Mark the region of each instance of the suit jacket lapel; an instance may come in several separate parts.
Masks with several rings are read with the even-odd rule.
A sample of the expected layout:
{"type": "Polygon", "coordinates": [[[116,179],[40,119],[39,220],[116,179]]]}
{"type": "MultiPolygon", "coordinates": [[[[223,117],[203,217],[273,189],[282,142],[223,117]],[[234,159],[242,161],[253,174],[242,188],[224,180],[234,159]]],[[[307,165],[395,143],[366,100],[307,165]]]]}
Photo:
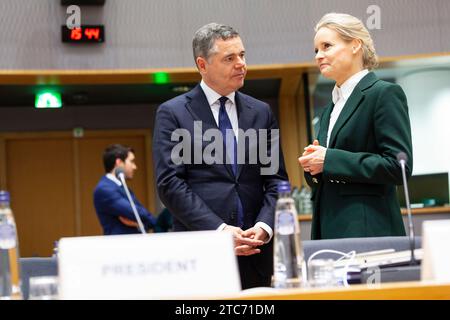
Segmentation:
{"type": "Polygon", "coordinates": [[[325,109],[323,114],[321,118],[322,119],[320,125],[319,132],[317,138],[319,140],[319,144],[322,146],[326,146],[328,128],[330,119],[330,116],[334,106],[335,105],[331,102],[325,109]]]}
{"type": "Polygon", "coordinates": [[[190,113],[192,114],[194,121],[202,121],[202,125],[203,131],[212,128],[219,129],[216,123],[207,99],[199,84],[196,87],[186,94],[189,100],[186,106],[190,113]]]}
{"type": "Polygon", "coordinates": [[[331,133],[330,142],[328,147],[333,147],[338,133],[352,115],[357,109],[360,105],[364,97],[364,90],[373,85],[378,80],[374,73],[369,72],[357,85],[348,99],[335,124],[331,133]]]}
{"type": "MultiPolygon", "coordinates": [[[[116,188],[120,191],[118,192],[123,195],[123,197],[127,198],[127,196],[124,189],[123,185],[120,186],[116,183],[110,179],[105,175],[104,174],[103,178],[106,183],[109,184],[115,188],[116,188]]],[[[131,193],[131,190],[130,191],[131,193]]]]}
{"type": "MultiPolygon", "coordinates": [[[[243,130],[244,132],[251,128],[252,122],[254,115],[254,111],[252,106],[248,104],[246,100],[240,93],[236,91],[235,97],[235,101],[237,110],[238,118],[238,128],[243,130]]],[[[236,179],[238,179],[241,173],[244,166],[243,164],[238,164],[237,171],[236,179]]],[[[245,141],[239,141],[246,146],[245,141]]],[[[245,147],[245,153],[247,153],[247,148],[245,147]]]]}
{"type": "MultiPolygon", "coordinates": [[[[195,88],[186,94],[190,101],[186,105],[186,107],[193,116],[194,121],[202,121],[202,134],[207,130],[212,128],[219,130],[218,126],[215,120],[207,99],[200,85],[197,85],[195,88]]],[[[234,177],[233,170],[230,164],[223,163],[230,175],[234,177]]],[[[225,152],[225,150],[222,151],[225,152]]]]}
{"type": "Polygon", "coordinates": [[[356,86],[355,88],[347,101],[344,106],[332,130],[330,139],[328,147],[332,147],[335,143],[336,137],[339,131],[358,107],[360,103],[363,98],[363,95],[359,89],[356,86]]]}

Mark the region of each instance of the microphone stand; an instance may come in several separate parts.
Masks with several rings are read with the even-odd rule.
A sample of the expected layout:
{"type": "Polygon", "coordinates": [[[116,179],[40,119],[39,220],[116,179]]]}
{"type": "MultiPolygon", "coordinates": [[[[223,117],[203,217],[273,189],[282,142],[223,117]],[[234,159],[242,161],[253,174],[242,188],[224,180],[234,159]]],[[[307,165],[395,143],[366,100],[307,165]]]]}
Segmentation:
{"type": "Polygon", "coordinates": [[[379,272],[379,281],[383,282],[398,281],[403,281],[420,280],[420,267],[418,262],[415,257],[415,244],[413,224],[409,194],[406,176],[406,169],[405,169],[407,157],[405,153],[402,152],[397,155],[397,160],[401,167],[403,183],[405,195],[405,200],[407,208],[409,236],[409,240],[411,255],[409,266],[405,266],[381,268],[379,271],[362,271],[360,275],[361,279],[360,280],[361,283],[372,281],[373,275],[379,272]]]}
{"type": "Polygon", "coordinates": [[[138,227],[141,233],[144,234],[146,233],[142,222],[138,213],[134,202],[128,189],[127,185],[125,181],[124,174],[125,173],[121,172],[117,174],[118,178],[119,178],[123,185],[128,199],[131,206],[137,222],[138,223],[138,227]]]}
{"type": "Polygon", "coordinates": [[[410,246],[411,254],[411,258],[410,265],[416,265],[418,264],[414,254],[415,248],[414,233],[410,202],[405,170],[405,161],[406,160],[402,159],[398,162],[400,162],[402,173],[403,183],[405,196],[405,200],[407,208],[408,223],[409,233],[410,246]]]}

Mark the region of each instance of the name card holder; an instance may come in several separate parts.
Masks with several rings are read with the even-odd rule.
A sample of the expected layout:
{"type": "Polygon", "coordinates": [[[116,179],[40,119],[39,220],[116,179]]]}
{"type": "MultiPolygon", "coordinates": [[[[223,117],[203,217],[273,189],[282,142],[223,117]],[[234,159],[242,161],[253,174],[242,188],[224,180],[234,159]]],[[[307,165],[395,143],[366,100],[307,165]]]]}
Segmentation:
{"type": "Polygon", "coordinates": [[[61,299],[191,299],[236,295],[241,289],[237,260],[234,251],[232,235],[228,232],[208,231],[178,232],[148,234],[63,238],[59,242],[58,262],[60,281],[59,293],[61,299]]]}
{"type": "Polygon", "coordinates": [[[424,231],[422,233],[423,237],[422,241],[423,253],[424,254],[421,268],[421,280],[431,280],[441,282],[450,282],[450,252],[448,248],[450,241],[450,220],[434,220],[432,221],[424,221],[422,226],[424,231]]]}

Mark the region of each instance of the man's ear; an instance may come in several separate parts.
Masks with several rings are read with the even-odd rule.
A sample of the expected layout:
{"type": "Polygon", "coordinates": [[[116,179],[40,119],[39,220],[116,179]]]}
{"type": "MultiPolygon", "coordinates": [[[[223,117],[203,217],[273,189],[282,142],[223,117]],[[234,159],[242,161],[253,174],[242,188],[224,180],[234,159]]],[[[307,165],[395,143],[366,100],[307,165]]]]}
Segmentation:
{"type": "Polygon", "coordinates": [[[123,166],[124,162],[124,161],[119,158],[116,158],[115,163],[115,168],[119,166],[123,166]]]}
{"type": "Polygon", "coordinates": [[[196,60],[197,67],[198,69],[201,73],[206,71],[206,59],[205,59],[202,57],[197,57],[196,60]]]}

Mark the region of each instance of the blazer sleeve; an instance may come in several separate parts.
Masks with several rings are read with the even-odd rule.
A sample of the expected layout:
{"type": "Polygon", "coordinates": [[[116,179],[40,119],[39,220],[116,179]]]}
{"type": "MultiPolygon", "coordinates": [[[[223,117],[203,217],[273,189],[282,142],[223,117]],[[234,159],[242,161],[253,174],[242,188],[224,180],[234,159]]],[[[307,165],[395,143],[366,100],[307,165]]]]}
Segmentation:
{"type": "Polygon", "coordinates": [[[210,209],[200,197],[195,193],[191,189],[184,179],[185,173],[185,168],[183,163],[176,164],[172,160],[171,153],[175,146],[180,141],[172,141],[172,134],[176,129],[180,129],[178,122],[171,109],[171,105],[162,104],[158,109],[155,119],[155,125],[153,139],[153,155],[156,174],[157,188],[159,196],[162,201],[173,215],[190,230],[194,231],[203,230],[216,230],[224,221],[210,209]]]}
{"type": "Polygon", "coordinates": [[[307,183],[310,187],[316,187],[322,180],[322,173],[314,175],[314,176],[312,175],[308,172],[304,172],[304,176],[307,183]]]}
{"type": "Polygon", "coordinates": [[[391,84],[381,89],[374,109],[373,120],[373,125],[376,144],[378,149],[376,153],[364,152],[354,152],[338,149],[327,149],[324,165],[323,174],[323,178],[339,180],[350,183],[391,184],[402,185],[402,180],[401,168],[397,161],[396,157],[399,152],[405,152],[408,157],[408,162],[406,167],[406,171],[408,178],[412,172],[412,150],[411,133],[406,96],[400,86],[391,84]]]}
{"type": "MultiPolygon", "coordinates": [[[[136,219],[130,204],[127,198],[116,189],[110,188],[98,188],[95,193],[95,199],[96,207],[101,207],[103,212],[107,213],[109,215],[118,216],[116,217],[122,216],[126,218],[131,220],[136,221],[136,219]]],[[[147,228],[152,227],[155,223],[155,219],[148,210],[143,207],[142,205],[132,193],[133,200],[135,201],[137,211],[143,223],[147,228]]]]}
{"type": "MultiPolygon", "coordinates": [[[[147,229],[155,226],[156,225],[156,221],[157,219],[152,215],[150,211],[147,210],[140,202],[131,190],[130,191],[131,193],[136,206],[136,208],[141,219],[143,223],[147,229]]],[[[135,219],[134,218],[134,213],[133,215],[133,220],[137,220],[135,219]]]]}

